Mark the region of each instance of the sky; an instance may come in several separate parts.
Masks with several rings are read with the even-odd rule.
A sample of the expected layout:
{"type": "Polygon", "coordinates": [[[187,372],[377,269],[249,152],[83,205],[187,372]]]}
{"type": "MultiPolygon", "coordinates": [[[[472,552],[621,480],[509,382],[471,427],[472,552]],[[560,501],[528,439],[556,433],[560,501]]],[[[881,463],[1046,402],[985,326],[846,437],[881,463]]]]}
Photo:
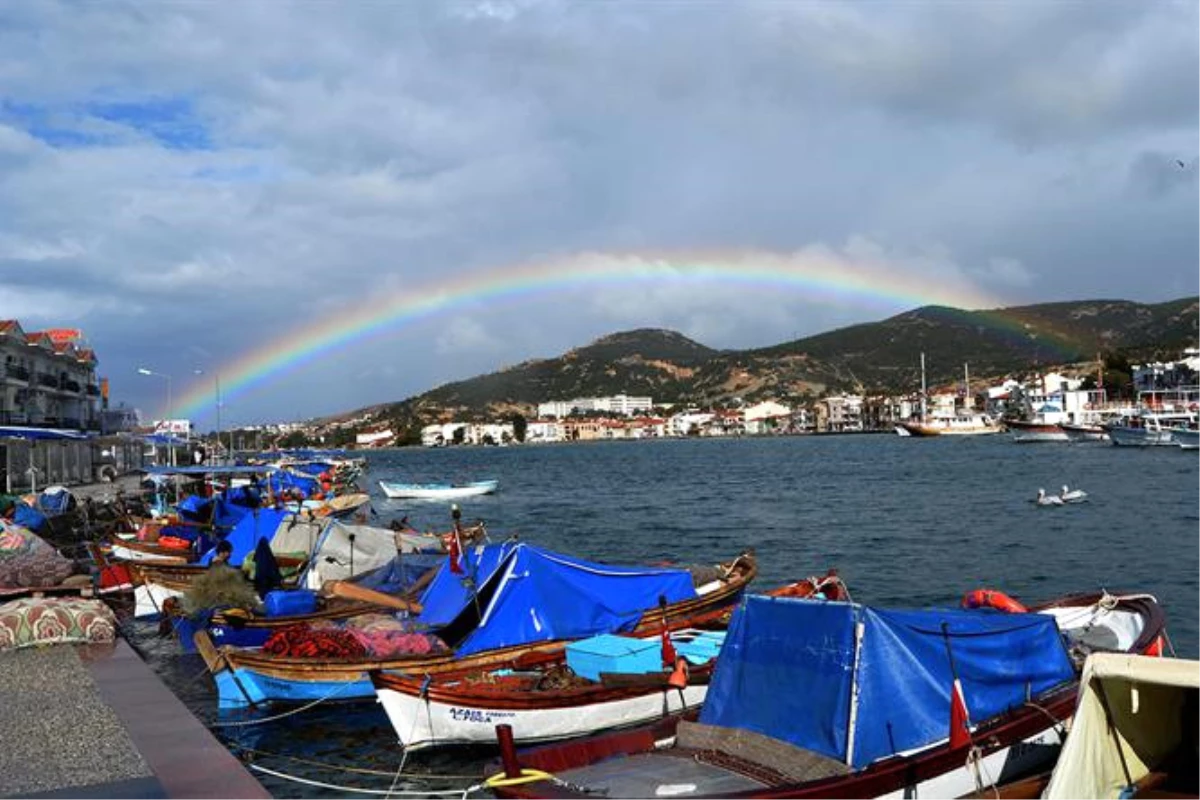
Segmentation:
{"type": "Polygon", "coordinates": [[[1200,292],[1198,161],[1200,51],[1196,2],[671,2],[170,2],[0,3],[0,319],[17,318],[26,329],[81,328],[117,401],[214,428],[219,392],[222,425],[301,419],[409,397],[442,384],[577,347],[608,333],[642,327],[671,328],[717,349],[765,346],[935,303],[977,308],[1099,298],[1160,302],[1200,292]]]}

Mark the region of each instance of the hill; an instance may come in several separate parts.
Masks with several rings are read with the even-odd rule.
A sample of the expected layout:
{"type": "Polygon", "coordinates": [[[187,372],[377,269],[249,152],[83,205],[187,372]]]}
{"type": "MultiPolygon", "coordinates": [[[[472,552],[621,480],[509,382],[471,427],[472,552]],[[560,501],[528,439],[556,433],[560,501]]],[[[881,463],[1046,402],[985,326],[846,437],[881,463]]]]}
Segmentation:
{"type": "Polygon", "coordinates": [[[671,330],[641,329],[613,334],[554,358],[527,361],[504,370],[445,385],[399,403],[371,410],[405,428],[432,421],[475,416],[496,418],[511,413],[533,414],[537,402],[622,393],[652,396],[656,403],[721,403],[736,398],[748,401],[770,397],[794,401],[832,391],[893,392],[913,390],[919,383],[919,356],[925,352],[930,386],[960,380],[964,363],[969,363],[972,375],[981,379],[1096,360],[1097,354],[1119,352],[1131,358],[1174,358],[1183,347],[1196,345],[1200,297],[1147,305],[1116,299],[1043,304],[984,311],[968,311],[938,306],[922,307],[879,322],[856,325],[769,347],[742,351],[716,351],[671,330]]]}

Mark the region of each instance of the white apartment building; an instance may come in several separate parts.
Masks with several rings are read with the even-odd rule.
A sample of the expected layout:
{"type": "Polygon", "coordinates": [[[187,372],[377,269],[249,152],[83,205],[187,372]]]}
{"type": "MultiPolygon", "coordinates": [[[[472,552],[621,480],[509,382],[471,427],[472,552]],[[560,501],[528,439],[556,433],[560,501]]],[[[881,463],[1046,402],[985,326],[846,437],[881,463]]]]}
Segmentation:
{"type": "Polygon", "coordinates": [[[822,402],[827,406],[827,431],[863,431],[863,397],[859,395],[838,395],[825,398],[822,402]]]}
{"type": "Polygon", "coordinates": [[[388,428],[379,430],[365,431],[356,435],[356,444],[360,447],[380,447],[388,445],[394,440],[395,436],[393,432],[388,428]]]}
{"type": "Polygon", "coordinates": [[[742,410],[742,416],[745,434],[758,435],[775,432],[788,427],[792,411],[789,407],[774,401],[765,401],[747,407],[742,410]]]}
{"type": "Polygon", "coordinates": [[[649,411],[653,406],[652,397],[641,397],[620,394],[608,397],[577,398],[567,401],[554,401],[538,404],[538,418],[551,417],[564,418],[576,411],[585,413],[592,411],[616,413],[628,416],[649,411]]]}
{"type": "Polygon", "coordinates": [[[557,419],[537,419],[527,423],[525,439],[525,443],[544,443],[565,441],[565,432],[557,419]]]}
{"type": "Polygon", "coordinates": [[[96,376],[96,358],[93,350],[84,345],[81,332],[74,329],[56,329],[26,333],[17,320],[0,320],[0,425],[21,425],[75,429],[98,429],[101,398],[106,394],[96,376]]]}
{"type": "Polygon", "coordinates": [[[710,412],[702,412],[692,409],[671,416],[667,422],[670,436],[685,436],[692,434],[700,433],[715,416],[710,412]]]}

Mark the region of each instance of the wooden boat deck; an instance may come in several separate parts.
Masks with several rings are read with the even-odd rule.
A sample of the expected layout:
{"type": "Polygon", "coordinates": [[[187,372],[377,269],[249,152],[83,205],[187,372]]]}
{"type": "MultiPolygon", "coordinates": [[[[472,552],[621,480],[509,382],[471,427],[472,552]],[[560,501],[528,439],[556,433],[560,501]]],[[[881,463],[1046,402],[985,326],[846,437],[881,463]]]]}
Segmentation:
{"type": "Polygon", "coordinates": [[[560,773],[555,777],[603,796],[616,798],[643,796],[648,786],[656,786],[658,796],[697,796],[722,797],[766,786],[746,776],[719,766],[688,758],[669,757],[659,753],[644,753],[622,758],[612,759],[560,773]]]}
{"type": "Polygon", "coordinates": [[[269,798],[269,793],[201,724],[124,641],[109,645],[60,645],[0,653],[0,668],[7,678],[0,686],[0,727],[11,732],[0,749],[0,795],[32,797],[184,797],[269,798]]]}

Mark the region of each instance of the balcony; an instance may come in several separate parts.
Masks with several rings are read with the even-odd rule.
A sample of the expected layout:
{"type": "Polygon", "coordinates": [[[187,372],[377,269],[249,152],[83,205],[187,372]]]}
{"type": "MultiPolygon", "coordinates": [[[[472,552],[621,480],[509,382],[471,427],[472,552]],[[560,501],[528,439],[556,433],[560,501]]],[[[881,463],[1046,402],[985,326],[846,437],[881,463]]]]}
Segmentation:
{"type": "Polygon", "coordinates": [[[27,382],[29,381],[30,374],[27,368],[15,365],[7,365],[0,370],[0,374],[7,378],[27,382]]]}
{"type": "Polygon", "coordinates": [[[67,392],[79,394],[84,390],[81,384],[76,381],[67,379],[61,382],[61,388],[67,392]]]}
{"type": "Polygon", "coordinates": [[[35,381],[41,386],[49,388],[59,388],[59,379],[55,376],[43,373],[39,373],[35,381]]]}
{"type": "Polygon", "coordinates": [[[93,384],[88,384],[86,387],[86,393],[90,396],[100,396],[100,386],[93,384]]]}

